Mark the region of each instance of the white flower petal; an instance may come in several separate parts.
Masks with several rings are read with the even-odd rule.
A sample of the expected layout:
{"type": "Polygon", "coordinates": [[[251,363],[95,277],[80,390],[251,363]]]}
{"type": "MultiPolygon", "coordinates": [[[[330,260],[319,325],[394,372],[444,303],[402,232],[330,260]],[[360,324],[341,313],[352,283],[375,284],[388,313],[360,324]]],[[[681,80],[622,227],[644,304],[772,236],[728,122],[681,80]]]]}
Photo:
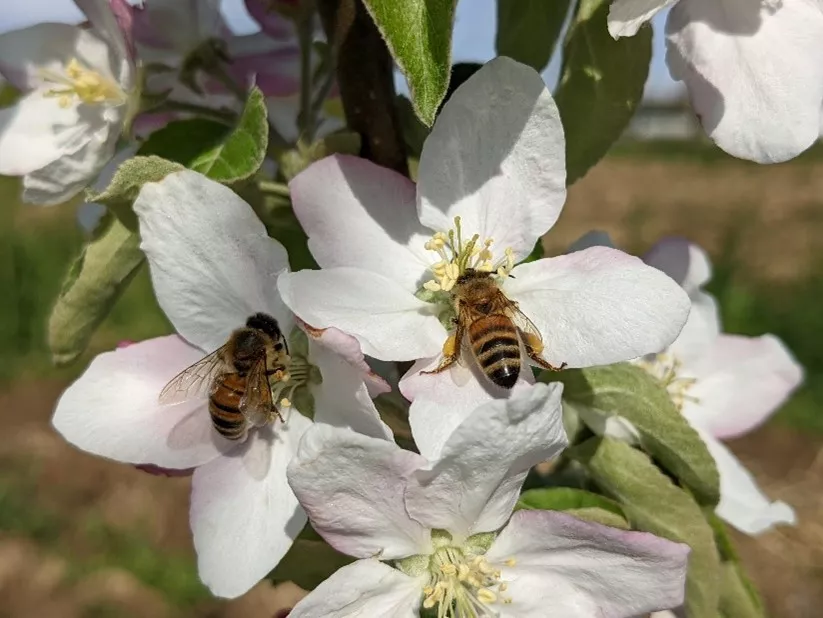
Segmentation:
{"type": "MultiPolygon", "coordinates": [[[[300,321],[303,329],[320,344],[342,358],[357,370],[366,384],[372,397],[391,391],[391,387],[387,380],[374,370],[367,361],[357,340],[353,337],[335,328],[315,329],[300,321]]],[[[396,374],[396,366],[386,361],[373,361],[371,362],[383,363],[396,374]]],[[[393,382],[397,383],[396,377],[393,382]]]]}
{"type": "Polygon", "coordinates": [[[687,323],[670,349],[680,360],[687,362],[701,355],[711,346],[721,330],[721,324],[719,308],[715,298],[701,289],[710,279],[713,271],[707,255],[703,249],[683,238],[672,237],[661,240],[643,258],[644,262],[664,272],[681,285],[690,297],[692,305],[687,323]]]}
{"type": "MultiPolygon", "coordinates": [[[[358,433],[388,440],[393,440],[393,434],[386,424],[382,421],[365,384],[364,379],[367,374],[363,367],[352,363],[337,351],[342,343],[348,340],[359,350],[359,346],[355,340],[334,329],[327,329],[316,337],[309,333],[309,355],[311,363],[321,371],[322,383],[313,389],[315,404],[314,422],[349,428],[358,433]]],[[[361,354],[362,364],[366,364],[361,354]]]]}
{"type": "Polygon", "coordinates": [[[382,559],[395,559],[431,551],[429,530],[410,518],[404,506],[403,498],[407,477],[427,462],[415,453],[401,449],[393,442],[361,435],[348,430],[317,424],[305,436],[288,470],[289,482],[309,516],[314,528],[331,545],[343,553],[360,558],[378,556],[382,559]]]}
{"type": "Polygon", "coordinates": [[[487,553],[485,558],[502,571],[502,579],[508,583],[507,595],[513,599],[504,616],[533,617],[552,615],[574,618],[589,618],[596,615],[611,618],[627,618],[652,611],[679,606],[683,603],[688,546],[663,539],[648,533],[625,531],[584,521],[560,512],[532,510],[522,510],[515,513],[487,553]]]}
{"type": "Polygon", "coordinates": [[[134,80],[133,69],[134,63],[127,45],[123,30],[115,15],[112,5],[116,3],[111,0],[74,0],[77,5],[87,17],[95,32],[108,44],[110,52],[104,57],[97,58],[91,66],[98,70],[105,67],[123,86],[130,86],[134,80]]]}
{"type": "Polygon", "coordinates": [[[694,425],[705,429],[716,438],[731,438],[747,433],[764,422],[782,405],[803,379],[803,370],[779,339],[769,334],[755,338],[734,335],[720,335],[709,350],[696,361],[684,365],[682,375],[698,379],[688,392],[690,399],[685,402],[683,414],[694,425]]]}
{"type": "Polygon", "coordinates": [[[738,459],[720,442],[696,426],[697,430],[715,461],[720,477],[720,501],[716,509],[717,515],[738,530],[749,535],[756,535],[766,531],[778,524],[796,524],[797,520],[793,508],[781,501],[772,502],[758,487],[755,480],[738,459]]]}
{"type": "Polygon", "coordinates": [[[481,239],[492,238],[498,252],[511,246],[517,259],[523,259],[532,251],[536,242],[557,220],[565,200],[565,144],[562,126],[556,106],[540,75],[529,67],[503,56],[490,61],[457,89],[441,111],[421,153],[418,175],[418,208],[421,223],[436,231],[444,231],[454,227],[453,218],[459,214],[467,236],[477,233],[481,239]]]}
{"type": "Polygon", "coordinates": [[[341,568],[333,574],[299,602],[289,613],[289,618],[369,618],[382,616],[388,618],[417,618],[422,596],[422,583],[377,560],[363,559],[341,568]]]}
{"type": "Polygon", "coordinates": [[[615,39],[625,36],[633,36],[643,24],[651,20],[655,14],[679,0],[613,0],[609,10],[608,23],[609,32],[615,39]]]}
{"type": "Polygon", "coordinates": [[[569,367],[582,367],[612,363],[663,350],[676,338],[687,318],[690,304],[687,295],[672,279],[638,259],[616,250],[604,247],[594,247],[579,252],[518,265],[504,285],[507,296],[518,303],[520,309],[539,329],[545,345],[543,358],[554,365],[566,362],[569,367]]]}
{"type": "Polygon", "coordinates": [[[473,359],[454,365],[449,370],[435,374],[424,374],[420,372],[434,370],[442,359],[442,355],[432,358],[418,360],[400,381],[399,388],[404,397],[412,402],[409,412],[409,422],[419,452],[431,462],[439,458],[441,449],[454,430],[480,406],[494,399],[503,399],[520,394],[530,387],[534,380],[529,367],[525,366],[518,381],[510,391],[494,386],[483,374],[473,359]]]}
{"type": "Polygon", "coordinates": [[[26,175],[23,179],[22,201],[42,205],[55,205],[65,202],[93,183],[100,173],[115,154],[116,145],[119,139],[121,126],[116,124],[112,127],[107,124],[103,124],[92,133],[93,128],[89,126],[86,140],[79,149],[64,152],[61,157],[49,164],[26,175]]]}
{"type": "Polygon", "coordinates": [[[429,528],[447,530],[458,537],[465,538],[471,534],[496,530],[506,522],[514,506],[527,471],[531,466],[557,456],[568,444],[562,422],[560,403],[563,385],[556,383],[551,385],[537,384],[519,396],[504,400],[495,400],[480,407],[451,434],[442,449],[439,459],[418,471],[410,481],[406,493],[406,508],[409,515],[429,528]]]}
{"type": "Polygon", "coordinates": [[[693,107],[707,134],[724,150],[734,156],[763,163],[779,162],[793,158],[813,144],[820,135],[820,112],[823,96],[823,12],[817,0],[786,0],[779,2],[750,2],[746,0],[682,0],[672,9],[667,21],[667,62],[674,79],[685,81],[693,107]]]}
{"type": "Polygon", "coordinates": [[[181,171],[169,175],[160,182],[144,185],[133,207],[139,219],[143,250],[147,256],[158,302],[178,332],[189,341],[209,352],[224,344],[233,329],[243,326],[248,317],[257,312],[267,313],[278,321],[283,332],[290,333],[292,318],[277,293],[275,282],[278,274],[288,269],[287,252],[278,242],[268,237],[265,228],[249,205],[228,188],[192,171],[181,171]]]}
{"type": "Polygon", "coordinates": [[[188,345],[176,335],[152,339],[98,355],[83,375],[64,392],[57,404],[52,423],[65,439],[83,450],[119,461],[137,464],[152,464],[163,467],[184,469],[207,463],[234,446],[213,431],[205,397],[173,405],[160,405],[158,396],[163,387],[178,373],[201,358],[204,352],[188,345]]]}
{"type": "Polygon", "coordinates": [[[81,119],[76,106],[61,107],[57,98],[44,96],[45,91],[37,90],[28,94],[11,107],[0,109],[0,174],[14,176],[28,174],[53,162],[65,154],[83,146],[88,139],[88,127],[85,120],[81,119]]]}
{"type": "Polygon", "coordinates": [[[337,155],[325,158],[312,165],[292,180],[289,185],[296,215],[309,237],[308,246],[317,263],[323,268],[346,266],[369,270],[385,276],[412,292],[418,289],[432,261],[423,245],[432,235],[418,220],[415,205],[415,184],[404,176],[358,157],[337,155]]]}
{"type": "MultiPolygon", "coordinates": [[[[75,57],[82,65],[96,70],[104,68],[108,71],[108,49],[105,43],[91,31],[71,25],[59,23],[41,23],[30,27],[0,34],[0,72],[16,87],[22,90],[32,90],[45,84],[44,74],[64,75],[66,64],[75,57]]],[[[59,88],[59,84],[46,84],[47,87],[59,88]]]]}
{"type": "Polygon", "coordinates": [[[240,452],[228,457],[221,457],[195,470],[193,477],[190,517],[200,577],[215,595],[230,598],[242,595],[271,571],[286,553],[306,522],[306,518],[287,482],[286,468],[303,433],[311,426],[312,422],[293,410],[286,418],[285,425],[279,422],[251,433],[240,452]]]}
{"type": "Polygon", "coordinates": [[[439,352],[447,337],[446,331],[432,312],[432,305],[419,300],[410,292],[392,280],[379,274],[356,268],[343,267],[314,271],[303,271],[285,274],[278,278],[277,285],[284,302],[302,320],[314,328],[336,328],[355,337],[366,355],[382,360],[400,361],[432,356],[439,352]]]}

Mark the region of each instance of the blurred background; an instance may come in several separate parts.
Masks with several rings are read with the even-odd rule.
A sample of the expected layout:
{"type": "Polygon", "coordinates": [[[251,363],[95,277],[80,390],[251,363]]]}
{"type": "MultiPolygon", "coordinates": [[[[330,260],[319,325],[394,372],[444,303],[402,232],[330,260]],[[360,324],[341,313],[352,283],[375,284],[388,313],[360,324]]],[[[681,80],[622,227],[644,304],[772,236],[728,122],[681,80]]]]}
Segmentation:
{"type": "MultiPolygon", "coordinates": [[[[562,253],[568,244],[592,228],[608,231],[619,246],[633,253],[642,253],[664,235],[682,235],[703,246],[713,258],[715,273],[709,289],[720,301],[727,332],[755,335],[774,333],[790,347],[807,372],[804,386],[766,426],[730,444],[772,499],[783,499],[797,510],[799,527],[778,529],[754,539],[734,534],[742,558],[774,617],[817,618],[823,605],[823,327],[823,148],[819,144],[793,162],[767,167],[738,161],[722,153],[702,137],[676,83],[671,82],[663,61],[662,26],[657,19],[655,60],[644,104],[629,131],[609,156],[571,188],[563,216],[546,239],[548,254],[562,253]]],[[[142,270],[93,339],[90,351],[70,368],[53,369],[45,342],[45,323],[67,267],[85,240],[77,221],[78,201],[50,209],[18,204],[18,180],[0,177],[0,560],[0,617],[130,618],[271,616],[276,606],[293,602],[295,590],[260,586],[241,599],[228,603],[212,599],[197,578],[188,525],[188,479],[159,477],[86,455],[65,444],[49,427],[50,414],[63,387],[83,370],[91,357],[123,340],[139,340],[171,331],[153,299],[147,272],[142,270]]],[[[485,61],[492,56],[495,21],[494,0],[459,3],[455,37],[455,60],[485,61]]],[[[30,0],[25,3],[5,3],[0,18],[0,32],[42,21],[76,21],[80,15],[69,0],[30,0]]],[[[240,0],[224,0],[228,22],[241,33],[255,29],[240,0]]],[[[552,85],[557,71],[550,66],[545,79],[552,85]]]]}

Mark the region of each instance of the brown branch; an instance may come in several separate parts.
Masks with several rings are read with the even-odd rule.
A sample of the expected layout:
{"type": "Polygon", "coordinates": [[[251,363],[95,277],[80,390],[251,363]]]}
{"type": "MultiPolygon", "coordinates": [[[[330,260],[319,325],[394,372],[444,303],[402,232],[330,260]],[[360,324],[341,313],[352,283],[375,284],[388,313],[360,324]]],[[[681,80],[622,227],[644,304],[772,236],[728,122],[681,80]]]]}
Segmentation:
{"type": "Polygon", "coordinates": [[[318,0],[317,4],[327,36],[337,54],[337,80],[349,128],[359,133],[362,138],[361,156],[405,175],[409,175],[404,141],[398,116],[394,105],[395,95],[391,56],[376,26],[372,20],[361,0],[318,0]]]}

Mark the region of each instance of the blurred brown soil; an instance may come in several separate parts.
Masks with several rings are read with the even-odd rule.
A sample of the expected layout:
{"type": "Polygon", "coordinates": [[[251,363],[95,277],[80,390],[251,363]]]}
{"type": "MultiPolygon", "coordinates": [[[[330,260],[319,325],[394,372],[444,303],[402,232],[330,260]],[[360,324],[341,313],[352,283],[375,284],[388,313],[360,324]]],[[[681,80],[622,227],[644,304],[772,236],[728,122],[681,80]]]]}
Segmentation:
{"type": "Polygon", "coordinates": [[[814,261],[819,252],[818,234],[823,216],[823,164],[793,162],[789,165],[761,166],[726,160],[710,164],[683,161],[671,162],[636,161],[611,158],[602,162],[569,190],[568,199],[558,223],[546,237],[546,246],[552,254],[562,253],[570,243],[589,230],[600,229],[609,232],[617,245],[632,250],[643,250],[665,235],[685,236],[697,241],[715,256],[730,250],[743,267],[760,279],[790,279],[803,277],[817,265],[814,261]]]}

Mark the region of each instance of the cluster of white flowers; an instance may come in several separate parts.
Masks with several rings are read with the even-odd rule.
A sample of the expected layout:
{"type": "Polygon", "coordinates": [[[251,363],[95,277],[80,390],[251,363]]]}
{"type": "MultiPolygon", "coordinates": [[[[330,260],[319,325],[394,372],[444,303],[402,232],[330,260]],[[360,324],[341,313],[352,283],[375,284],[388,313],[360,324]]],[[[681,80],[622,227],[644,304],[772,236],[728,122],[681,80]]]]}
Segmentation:
{"type": "Polygon", "coordinates": [[[293,22],[266,8],[264,0],[248,0],[249,11],[261,19],[262,32],[246,36],[233,35],[219,12],[220,0],[152,0],[143,6],[130,5],[126,0],[74,0],[89,20],[89,27],[45,22],[20,30],[0,34],[0,75],[25,95],[13,106],[0,110],[0,174],[23,177],[23,200],[47,206],[64,202],[92,184],[121,145],[129,157],[136,147],[127,145],[132,137],[142,138],[172,120],[206,112],[238,112],[248,87],[255,83],[266,96],[271,124],[287,140],[297,139],[296,123],[300,85],[299,48],[293,22]]]}
{"type": "MultiPolygon", "coordinates": [[[[777,338],[722,335],[715,300],[701,289],[711,274],[703,251],[680,240],[661,242],[643,259],[587,241],[561,257],[526,259],[559,217],[566,197],[565,138],[556,104],[537,72],[508,58],[496,58],[460,86],[444,106],[422,150],[416,182],[358,157],[330,156],[309,166],[289,184],[293,207],[320,270],[290,271],[288,254],[236,192],[193,171],[179,171],[143,186],[133,205],[157,300],[178,334],[127,345],[98,356],[58,402],[53,425],[70,443],[97,455],[142,467],[192,473],[190,518],[201,578],[220,597],[240,596],[277,566],[307,522],[334,548],[356,560],[327,579],[292,610],[293,617],[415,616],[628,617],[682,606],[689,547],[645,533],[620,530],[548,510],[514,510],[530,468],[557,456],[569,445],[562,421],[562,383],[536,383],[531,367],[563,370],[632,361],[659,378],[686,419],[696,428],[721,472],[719,516],[748,534],[795,520],[790,506],[770,502],[720,440],[746,432],[771,415],[801,381],[802,371],[777,338]],[[200,389],[182,402],[161,401],[160,393],[174,377],[219,349],[258,313],[275,320],[288,345],[287,366],[273,371],[271,398],[279,413],[248,426],[238,441],[216,431],[214,390],[200,389]],[[477,301],[482,315],[503,298],[519,344],[513,357],[490,325],[475,338],[486,371],[464,344],[457,292],[478,272],[497,294],[477,301]],[[373,401],[394,386],[408,403],[408,419],[417,452],[399,448],[373,401]],[[375,373],[378,363],[407,362],[411,368],[394,385],[375,373]],[[493,365],[506,379],[490,380],[493,365]]],[[[157,0],[140,9],[120,0],[76,0],[91,22],[90,28],[45,24],[0,36],[0,73],[27,92],[15,107],[0,111],[0,173],[24,175],[24,198],[41,203],[61,202],[92,183],[135,118],[143,85],[166,90],[180,104],[232,107],[253,78],[269,95],[289,99],[297,88],[294,34],[283,19],[246,0],[265,32],[235,38],[220,19],[218,3],[157,0]],[[235,59],[216,83],[181,78],[204,48],[235,59]],[[140,61],[163,68],[148,81],[140,76],[140,61]]],[[[712,138],[732,153],[762,160],[781,160],[802,150],[811,120],[786,137],[776,115],[743,136],[738,124],[760,105],[789,113],[802,103],[819,107],[822,93],[773,89],[774,98],[743,101],[759,84],[753,72],[737,70],[740,80],[727,80],[705,67],[698,46],[726,45],[731,34],[716,35],[711,20],[725,12],[701,0],[681,0],[670,13],[670,62],[689,84],[695,105],[712,138]],[[722,84],[731,115],[713,100],[712,88],[722,84]]],[[[756,13],[762,24],[743,24],[771,42],[779,26],[805,19],[803,58],[818,44],[819,6],[812,0],[786,0],[786,9],[756,13]]],[[[666,2],[615,0],[610,18],[613,35],[629,35],[666,2]]],[[[636,432],[628,421],[601,423],[589,418],[593,430],[630,439],[636,432]]],[[[143,128],[169,120],[142,115],[143,128]]],[[[769,55],[767,73],[782,67],[769,55]]],[[[739,62],[751,62],[740,45],[739,62]]]]}

